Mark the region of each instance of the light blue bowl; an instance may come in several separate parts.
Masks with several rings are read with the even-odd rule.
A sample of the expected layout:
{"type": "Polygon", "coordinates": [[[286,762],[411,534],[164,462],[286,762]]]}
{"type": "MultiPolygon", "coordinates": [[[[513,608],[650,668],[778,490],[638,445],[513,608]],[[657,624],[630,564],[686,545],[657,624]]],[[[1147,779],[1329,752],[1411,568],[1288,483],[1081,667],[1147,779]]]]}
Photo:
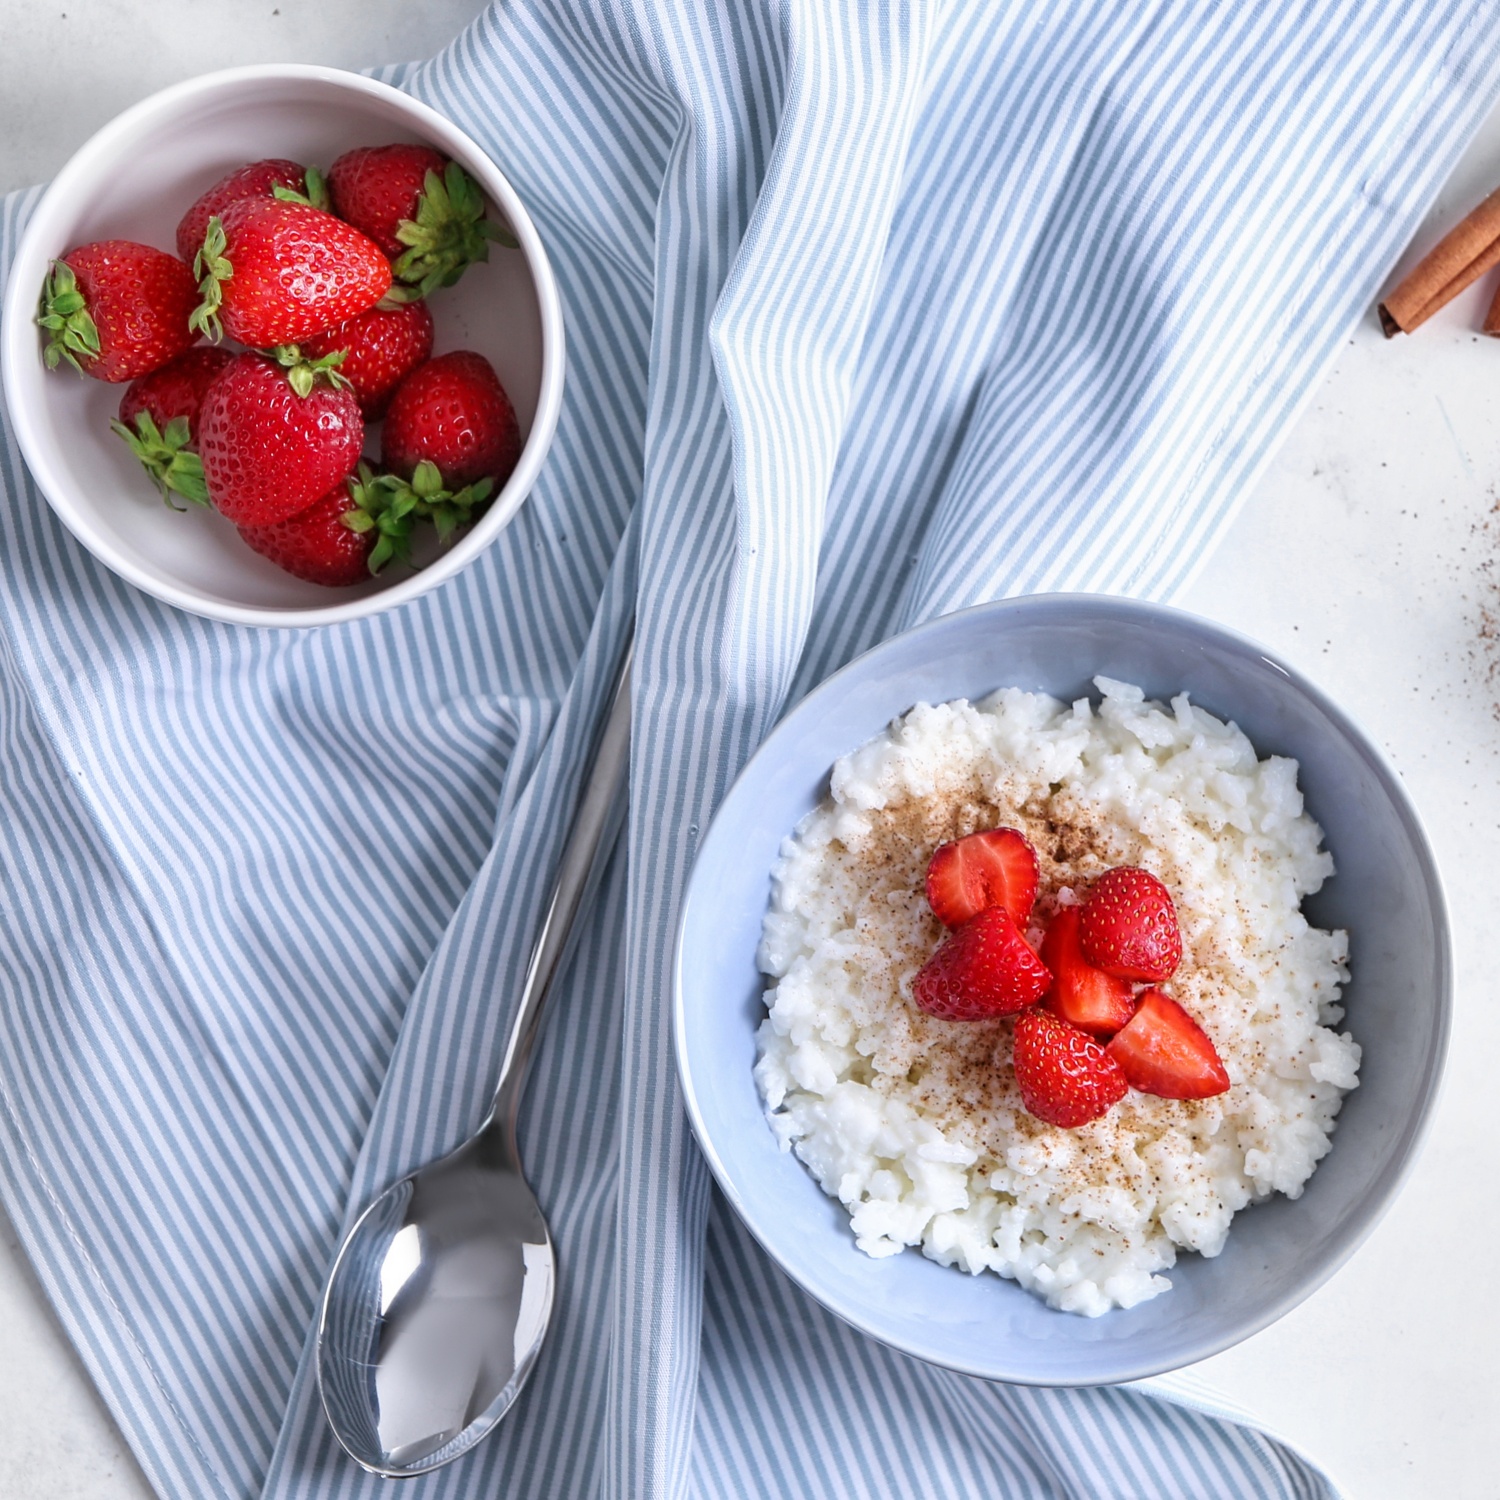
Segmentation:
{"type": "Polygon", "coordinates": [[[674,1022],[678,1062],[693,1129],[724,1194],[768,1253],[826,1308],[870,1335],[917,1357],[985,1378],[1039,1385],[1101,1384],[1146,1377],[1211,1356],[1268,1325],[1311,1293],[1350,1255],[1394,1199],[1433,1108],[1450,1026],[1451,959],[1444,899],[1427,838],[1399,781],[1371,740],[1316,688],[1247,639],[1180,611],[1105,597],[1051,595],[1005,601],[942,617],[882,644],[834,675],[794,708],[739,775],[706,834],[686,893],[678,944],[674,1022]],[[752,1075],[755,1031],[765,1012],[755,954],[779,843],[827,791],[830,765],[915,703],[977,698],[1003,685],[1046,691],[1068,702],[1089,692],[1096,673],[1137,683],[1158,699],[1186,689],[1199,706],[1239,724],[1261,753],[1296,757],[1309,812],[1321,824],[1339,872],[1305,908],[1315,924],[1349,929],[1352,972],[1345,1024],[1364,1048],[1360,1086],[1346,1098],[1331,1149],[1296,1202],[1279,1197],[1237,1215],[1225,1251],[1214,1260],[1184,1254],[1171,1272],[1173,1290],[1138,1307],[1090,1319],[1054,1311],[1018,1286],[989,1273],[974,1278],[926,1259],[916,1250],[876,1261],[856,1250],[843,1206],[823,1193],[797,1158],[777,1148],[752,1075]]]}

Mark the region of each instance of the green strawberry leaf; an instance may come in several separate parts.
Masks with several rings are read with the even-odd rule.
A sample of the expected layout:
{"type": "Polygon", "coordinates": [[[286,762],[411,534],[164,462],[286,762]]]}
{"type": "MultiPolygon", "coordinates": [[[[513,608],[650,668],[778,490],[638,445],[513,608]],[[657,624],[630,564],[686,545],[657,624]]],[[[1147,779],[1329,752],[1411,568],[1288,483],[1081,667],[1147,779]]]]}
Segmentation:
{"type": "Polygon", "coordinates": [[[304,190],[300,192],[283,184],[277,183],[271,187],[272,196],[281,201],[312,207],[325,212],[331,212],[331,201],[323,174],[315,167],[309,166],[304,169],[304,190]]]}
{"type": "Polygon", "coordinates": [[[194,256],[193,274],[200,278],[198,287],[202,300],[189,317],[189,327],[202,333],[213,343],[219,343],[224,335],[219,313],[222,302],[222,282],[233,277],[233,265],[225,254],[227,244],[222,222],[217,215],[210,219],[203,244],[194,256]]]}
{"type": "Polygon", "coordinates": [[[470,264],[487,260],[489,241],[514,248],[519,243],[507,228],[485,218],[485,202],[478,187],[458,163],[449,161],[441,177],[433,170],[427,171],[415,218],[401,221],[395,232],[398,240],[408,248],[393,262],[392,272],[397,283],[415,289],[416,296],[425,297],[435,290],[455,284],[470,264]]]}
{"type": "Polygon", "coordinates": [[[387,482],[395,476],[374,475],[368,464],[362,462],[348,482],[349,494],[357,505],[340,517],[342,524],[358,534],[379,532],[367,562],[370,573],[375,576],[391,560],[411,563],[411,506],[403,504],[401,495],[387,482]]]}
{"type": "Polygon", "coordinates": [[[288,381],[296,395],[305,399],[320,381],[336,389],[352,389],[352,383],[338,369],[345,359],[347,351],[337,350],[312,361],[303,356],[297,345],[281,345],[268,352],[287,372],[288,381]]]}
{"type": "Polygon", "coordinates": [[[394,558],[410,563],[410,539],[415,522],[431,521],[443,545],[481,512],[493,489],[493,480],[486,478],[452,492],[445,487],[438,466],[423,460],[416,468],[410,481],[393,474],[374,475],[367,464],[360,464],[357,478],[349,481],[350,492],[358,507],[342,515],[343,524],[360,533],[378,529],[380,534],[369,558],[372,573],[394,558]]]}
{"type": "Polygon", "coordinates": [[[171,497],[175,493],[197,505],[208,507],[209,499],[200,459],[189,447],[191,440],[187,417],[179,416],[169,421],[164,432],[160,431],[150,413],[143,411],[136,416],[134,430],[117,419],[111,421],[111,429],[125,441],[160,491],[164,501],[175,510],[186,509],[174,504],[171,497]]]}
{"type": "Polygon", "coordinates": [[[64,361],[81,374],[85,373],[84,362],[91,363],[100,355],[100,341],[97,327],[87,309],[86,299],[78,289],[75,273],[64,260],[52,262],[41,293],[36,322],[48,336],[43,348],[43,360],[47,369],[56,369],[64,361]]]}

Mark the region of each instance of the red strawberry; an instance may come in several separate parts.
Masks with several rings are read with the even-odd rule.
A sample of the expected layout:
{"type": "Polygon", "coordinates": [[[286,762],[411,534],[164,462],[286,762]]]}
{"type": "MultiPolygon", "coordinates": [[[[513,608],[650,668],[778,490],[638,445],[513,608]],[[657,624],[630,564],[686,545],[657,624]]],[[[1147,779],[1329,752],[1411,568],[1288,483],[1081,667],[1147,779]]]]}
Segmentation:
{"type": "Polygon", "coordinates": [[[341,349],[346,354],[338,372],[350,382],[365,418],[375,420],[383,416],[401,379],[430,358],[434,335],[431,315],[423,301],[417,301],[389,308],[379,305],[300,344],[304,356],[316,360],[341,349]]]}
{"type": "Polygon", "coordinates": [[[431,148],[410,143],[348,151],[333,163],[327,178],[335,212],[373,239],[394,261],[395,279],[421,297],[456,282],[470,263],[487,260],[489,239],[515,246],[514,237],[486,218],[483,196],[462,168],[431,148]]]}
{"type": "Polygon", "coordinates": [[[1093,883],[1081,908],[1080,936],[1085,960],[1106,972],[1128,980],[1158,982],[1171,977],[1182,959],[1182,942],[1171,895],[1161,881],[1142,868],[1120,867],[1107,871],[1093,883]]]}
{"type": "Polygon", "coordinates": [[[130,447],[168,502],[173,492],[202,505],[209,503],[200,461],[195,451],[198,417],[202,399],[212,381],[235,357],[227,351],[207,347],[191,349],[169,364],[131,383],[120,400],[119,417],[110,426],[130,447]]]}
{"type": "Polygon", "coordinates": [[[1103,1115],[1127,1093],[1127,1078],[1102,1046],[1084,1032],[1040,1008],[1021,1015],[1016,1024],[1013,1043],[1013,1068],[1025,1107],[1030,1113],[1049,1124],[1073,1129],[1103,1115]]]}
{"type": "Polygon", "coordinates": [[[259,349],[291,344],[342,322],[374,306],[391,286],[390,266],[378,247],[360,232],[319,208],[269,197],[247,197],[230,202],[211,222],[193,263],[202,299],[192,316],[193,325],[216,337],[222,332],[259,349]]]}
{"type": "Polygon", "coordinates": [[[259,354],[240,354],[210,385],[200,409],[198,443],[209,495],[216,508],[239,526],[267,526],[303,511],[354,472],[363,443],[364,425],[353,393],[336,385],[336,372],[300,361],[292,350],[283,356],[289,367],[259,354]]]}
{"type": "Polygon", "coordinates": [[[397,258],[406,248],[396,234],[401,222],[415,220],[427,173],[443,174],[449,159],[433,148],[413,143],[352,149],[336,159],[328,172],[328,186],[334,212],[372,238],[390,258],[397,258]]]}
{"type": "Polygon", "coordinates": [[[958,927],[989,906],[1004,906],[1019,927],[1029,920],[1040,875],[1036,853],[1028,841],[1018,830],[1003,828],[975,833],[939,847],[932,856],[926,875],[926,893],[933,912],[945,926],[958,927]]]}
{"type": "Polygon", "coordinates": [[[140,413],[148,413],[158,427],[164,428],[176,417],[186,418],[191,435],[196,436],[198,414],[203,397],[212,381],[235,357],[230,351],[212,347],[193,348],[167,365],[134,381],[123,394],[119,410],[120,421],[131,426],[140,413]]]}
{"type": "Polygon", "coordinates": [[[1053,983],[1044,1003],[1054,1014],[1085,1031],[1107,1039],[1127,1023],[1134,1010],[1132,983],[1090,965],[1084,958],[1080,938],[1080,908],[1066,907],[1059,909],[1046,930],[1041,949],[1041,958],[1053,975],[1053,983]]]}
{"type": "Polygon", "coordinates": [[[242,166],[230,172],[203,193],[188,210],[177,227],[175,241],[178,255],[190,265],[203,244],[210,219],[221,214],[230,203],[246,197],[270,197],[278,186],[297,194],[305,194],[319,207],[327,207],[325,191],[322,202],[317,201],[322,182],[315,169],[305,169],[298,163],[284,159],[267,159],[242,166]]]}
{"type": "Polygon", "coordinates": [[[81,245],[54,262],[44,285],[37,322],[48,336],[43,359],[50,370],[64,360],[85,374],[110,382],[128,382],[169,362],[196,342],[199,334],[189,325],[197,298],[191,273],[180,260],[162,251],[130,241],[113,240],[81,245]]]}
{"type": "Polygon", "coordinates": [[[1181,1005],[1154,987],[1142,993],[1134,1016],[1108,1044],[1106,1049],[1132,1087],[1143,1092],[1171,1099],[1202,1099],[1226,1092],[1232,1084],[1212,1040],[1181,1005]]]}
{"type": "Polygon", "coordinates": [[[397,390],[387,413],[382,442],[383,465],[409,480],[422,460],[436,465],[447,487],[465,486],[486,477],[502,484],[514,467],[521,450],[520,431],[512,405],[490,363],[477,353],[459,350],[428,361],[406,377],[397,390]]]}
{"type": "Polygon", "coordinates": [[[968,922],[948,935],[913,981],[913,997],[921,1010],[938,1018],[953,1021],[985,1020],[1016,1013],[1035,1003],[1046,990],[1051,977],[1003,906],[984,909],[968,922]]]}
{"type": "Polygon", "coordinates": [[[336,485],[310,507],[280,522],[260,527],[241,526],[238,533],[250,547],[298,578],[330,587],[348,586],[367,580],[376,569],[370,559],[379,537],[377,520],[365,509],[368,493],[368,469],[363,477],[336,485]]]}

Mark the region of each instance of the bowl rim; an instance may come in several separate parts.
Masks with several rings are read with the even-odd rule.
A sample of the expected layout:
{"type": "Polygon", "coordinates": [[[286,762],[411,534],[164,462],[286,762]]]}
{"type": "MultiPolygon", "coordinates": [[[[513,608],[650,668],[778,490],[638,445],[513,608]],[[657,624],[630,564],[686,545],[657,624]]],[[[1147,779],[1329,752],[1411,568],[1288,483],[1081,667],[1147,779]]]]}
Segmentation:
{"type": "Polygon", "coordinates": [[[440,585],[467,566],[500,534],[526,499],[547,457],[561,412],[566,360],[564,316],[554,273],[534,223],[508,178],[482,147],[458,125],[414,96],[376,79],[342,69],[315,64],[258,64],[213,71],[169,86],[130,106],[100,128],[71,156],[40,197],[17,244],[4,300],[0,368],[10,419],[26,465],[48,503],[74,537],[108,568],[146,593],[193,614],[230,623],[276,628],[323,626],[371,616],[398,607],[440,585]],[[274,82],[324,83],[396,104],[410,122],[414,133],[484,167],[482,187],[503,214],[520,243],[537,301],[541,331],[541,368],[535,416],[516,467],[480,521],[461,540],[411,576],[360,599],[296,607],[242,605],[215,598],[142,569],[74,510],[25,399],[17,400],[22,362],[35,356],[32,306],[35,300],[22,269],[31,260],[49,261],[77,181],[92,174],[112,154],[117,137],[204,94],[274,82]]]}
{"type": "Polygon", "coordinates": [[[753,1238],[802,1290],[840,1320],[877,1341],[927,1363],[986,1379],[1039,1387],[1108,1385],[1163,1375],[1211,1357],[1264,1330],[1317,1291],[1352,1257],[1394,1204],[1415,1165],[1439,1103],[1452,1026],[1453,962],[1450,920],[1440,870],[1423,821],[1387,755],[1361,725],[1310,680],[1252,637],[1199,615],[1167,605],[1112,595],[1075,592],[1024,595],[977,604],[923,621],[872,646],[828,676],[785,711],[725,791],[704,833],[685,887],[672,948],[672,1033],[677,1075],[693,1137],[722,1193],[753,1238]],[[1339,1243],[1296,1284],[1270,1300],[1260,1313],[1223,1332],[1186,1341],[1182,1354],[1157,1360],[1114,1360],[1096,1377],[1054,1377],[999,1362],[985,1365],[952,1359],[913,1339],[889,1336],[854,1304],[833,1304],[804,1281],[797,1267],[768,1242],[711,1139],[687,1054],[687,1000],[683,969],[689,930],[706,898],[707,869],[702,858],[727,807],[761,762],[776,759],[793,720],[816,715],[848,678],[866,671],[893,645],[943,633],[960,617],[1066,616],[1083,608],[1214,640],[1259,660],[1309,699],[1370,764],[1413,843],[1433,920],[1436,1027],[1414,1115],[1403,1123],[1402,1136],[1380,1191],[1362,1200],[1344,1220],[1339,1243]]]}

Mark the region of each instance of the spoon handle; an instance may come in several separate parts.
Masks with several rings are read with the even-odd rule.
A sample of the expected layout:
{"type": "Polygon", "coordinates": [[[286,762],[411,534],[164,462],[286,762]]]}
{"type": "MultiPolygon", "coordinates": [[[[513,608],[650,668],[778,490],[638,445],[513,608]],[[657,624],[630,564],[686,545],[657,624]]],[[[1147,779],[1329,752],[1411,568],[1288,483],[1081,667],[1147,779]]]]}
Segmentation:
{"type": "Polygon", "coordinates": [[[575,919],[596,888],[621,826],[627,800],[623,793],[630,754],[632,636],[625,644],[612,700],[589,767],[586,783],[560,858],[553,885],[526,972],[522,993],[508,1040],[498,1086],[486,1127],[500,1126],[512,1142],[529,1057],[539,1032],[553,981],[570,954],[575,919]]]}

